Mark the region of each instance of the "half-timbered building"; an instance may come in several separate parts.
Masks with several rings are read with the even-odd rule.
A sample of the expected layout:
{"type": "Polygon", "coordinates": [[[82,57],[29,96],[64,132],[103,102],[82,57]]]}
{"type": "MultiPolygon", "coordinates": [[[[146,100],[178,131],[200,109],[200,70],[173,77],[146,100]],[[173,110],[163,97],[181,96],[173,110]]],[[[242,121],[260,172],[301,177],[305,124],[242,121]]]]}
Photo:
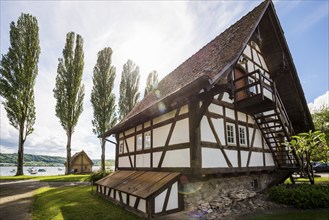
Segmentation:
{"type": "Polygon", "coordinates": [[[294,134],[312,129],[313,125],[301,85],[286,41],[272,2],[264,1],[258,6],[184,62],[159,82],[157,89],[150,93],[118,124],[101,136],[105,139],[111,135],[116,136],[116,172],[98,182],[98,192],[138,213],[151,217],[184,209],[183,196],[179,192],[185,190],[187,178],[190,183],[230,177],[256,175],[251,185],[265,188],[270,184],[278,183],[286,178],[299,167],[299,161],[295,153],[283,144],[294,134]],[[269,174],[265,182],[262,174],[269,174]]]}

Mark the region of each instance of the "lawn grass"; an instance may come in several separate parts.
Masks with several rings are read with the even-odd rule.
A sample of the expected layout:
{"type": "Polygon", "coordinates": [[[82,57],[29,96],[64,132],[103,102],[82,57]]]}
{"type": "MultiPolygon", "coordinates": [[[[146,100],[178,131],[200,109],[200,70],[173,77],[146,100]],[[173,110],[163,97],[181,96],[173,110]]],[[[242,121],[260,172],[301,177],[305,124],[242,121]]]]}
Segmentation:
{"type": "Polygon", "coordinates": [[[36,176],[30,176],[22,175],[20,176],[0,176],[0,180],[24,180],[35,179],[36,176]]]}
{"type": "Polygon", "coordinates": [[[89,180],[90,174],[76,175],[70,174],[72,175],[62,175],[44,176],[24,176],[26,175],[18,176],[0,176],[0,180],[26,180],[33,179],[38,180],[42,182],[88,182],[89,180]]]}
{"type": "Polygon", "coordinates": [[[310,220],[308,219],[317,220],[328,220],[329,214],[328,215],[328,210],[321,209],[319,210],[308,210],[284,211],[279,213],[273,214],[266,214],[248,218],[245,219],[249,220],[310,220]]]}
{"type": "MultiPolygon", "coordinates": [[[[35,195],[35,199],[32,210],[32,219],[36,220],[43,219],[51,219],[55,220],[68,219],[86,219],[90,220],[109,219],[117,220],[123,219],[127,220],[134,219],[144,219],[128,212],[122,208],[111,203],[112,202],[107,201],[92,193],[92,189],[91,186],[76,186],[74,187],[46,188],[42,188],[38,189],[35,195]]],[[[93,190],[95,190],[94,186],[93,190]]]]}
{"type": "MultiPolygon", "coordinates": [[[[316,177],[314,178],[315,184],[329,184],[329,178],[325,177],[316,177]]],[[[296,180],[296,181],[303,183],[309,183],[309,179],[305,178],[299,178],[294,180],[296,180]]],[[[286,179],[284,183],[287,184],[292,184],[290,178],[286,179]]]]}

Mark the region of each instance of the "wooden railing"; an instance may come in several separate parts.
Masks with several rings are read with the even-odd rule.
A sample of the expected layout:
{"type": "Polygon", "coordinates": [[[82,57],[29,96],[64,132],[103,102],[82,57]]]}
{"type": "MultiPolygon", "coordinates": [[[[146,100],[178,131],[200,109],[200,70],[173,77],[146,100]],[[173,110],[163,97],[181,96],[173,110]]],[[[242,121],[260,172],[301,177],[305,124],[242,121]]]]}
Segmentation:
{"type": "Polygon", "coordinates": [[[235,95],[240,92],[244,91],[247,95],[246,99],[255,95],[261,95],[263,101],[266,95],[265,90],[266,92],[267,90],[271,97],[266,97],[272,100],[274,100],[274,85],[271,79],[266,76],[258,69],[254,71],[253,71],[233,80],[233,87],[232,85],[233,90],[233,94],[235,95]],[[240,83],[237,82],[243,82],[241,83],[246,85],[236,88],[236,85],[240,83]]]}
{"type": "MultiPolygon", "coordinates": [[[[283,132],[285,137],[287,141],[290,141],[291,136],[294,135],[294,131],[293,127],[283,103],[277,90],[274,82],[268,77],[259,69],[246,74],[233,80],[232,86],[235,99],[236,102],[243,101],[247,101],[256,95],[261,97],[260,102],[256,105],[262,105],[265,97],[273,103],[273,117],[276,117],[276,119],[257,123],[262,132],[267,138],[269,142],[268,144],[275,143],[275,146],[271,146],[272,153],[276,155],[277,159],[281,161],[281,165],[286,164],[291,166],[300,165],[300,161],[294,151],[279,141],[276,133],[278,129],[283,132]],[[247,95],[242,99],[236,100],[237,96],[236,96],[239,92],[243,92],[247,95]],[[276,122],[270,122],[272,121],[278,121],[276,122]]],[[[258,113],[265,116],[264,113],[258,113]]],[[[279,161],[276,162],[280,163],[279,161]]]]}

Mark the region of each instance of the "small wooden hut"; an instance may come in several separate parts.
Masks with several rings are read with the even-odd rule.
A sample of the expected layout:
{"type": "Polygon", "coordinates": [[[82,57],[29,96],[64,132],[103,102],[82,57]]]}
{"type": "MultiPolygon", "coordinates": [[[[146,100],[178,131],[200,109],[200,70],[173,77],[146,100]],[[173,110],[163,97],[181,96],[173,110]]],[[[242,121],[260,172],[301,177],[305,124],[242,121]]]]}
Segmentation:
{"type": "MultiPolygon", "coordinates": [[[[92,171],[93,162],[92,161],[86,153],[82,150],[81,152],[78,152],[73,155],[70,162],[71,172],[77,174],[87,173],[91,173],[92,171]]],[[[63,164],[66,166],[66,163],[63,164]]]]}

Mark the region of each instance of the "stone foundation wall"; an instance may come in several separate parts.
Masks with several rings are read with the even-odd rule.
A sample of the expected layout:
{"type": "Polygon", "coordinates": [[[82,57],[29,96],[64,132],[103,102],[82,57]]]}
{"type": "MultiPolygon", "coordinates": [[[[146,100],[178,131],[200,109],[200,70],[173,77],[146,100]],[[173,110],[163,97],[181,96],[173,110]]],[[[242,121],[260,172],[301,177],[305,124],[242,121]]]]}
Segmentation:
{"type": "Polygon", "coordinates": [[[255,196],[257,192],[261,191],[267,188],[273,179],[273,175],[267,174],[253,174],[246,176],[231,177],[221,178],[213,178],[205,180],[199,181],[190,181],[186,178],[183,182],[184,206],[185,210],[196,212],[210,213],[215,210],[223,210],[228,207],[238,202],[255,196]]]}

